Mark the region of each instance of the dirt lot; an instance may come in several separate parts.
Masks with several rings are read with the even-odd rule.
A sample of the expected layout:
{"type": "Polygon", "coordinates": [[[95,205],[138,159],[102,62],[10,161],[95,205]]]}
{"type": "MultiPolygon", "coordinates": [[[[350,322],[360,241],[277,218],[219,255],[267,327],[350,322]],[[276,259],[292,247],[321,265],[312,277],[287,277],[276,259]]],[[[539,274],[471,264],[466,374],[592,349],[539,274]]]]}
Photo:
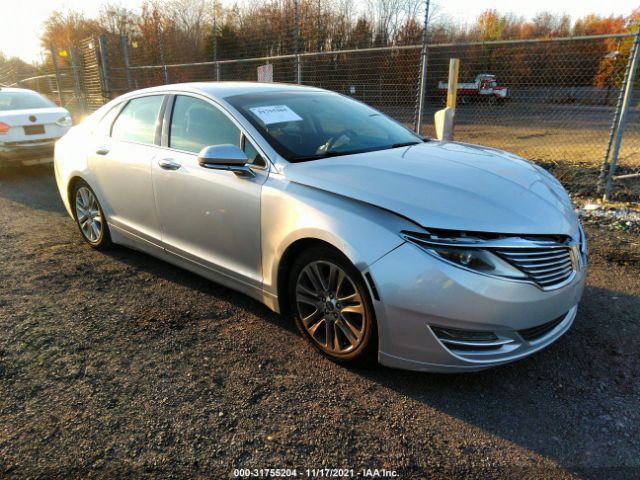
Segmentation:
{"type": "Polygon", "coordinates": [[[640,240],[628,234],[588,224],[591,258],[588,286],[576,324],[566,336],[543,352],[512,365],[475,374],[453,375],[417,374],[378,367],[356,370],[338,366],[318,356],[296,333],[289,320],[273,314],[253,300],[147,256],[122,248],[102,254],[85,246],[57,196],[50,167],[0,173],[0,371],[0,477],[30,478],[117,477],[229,478],[233,468],[306,467],[394,468],[401,478],[444,478],[453,475],[469,478],[640,478],[640,240]]]}

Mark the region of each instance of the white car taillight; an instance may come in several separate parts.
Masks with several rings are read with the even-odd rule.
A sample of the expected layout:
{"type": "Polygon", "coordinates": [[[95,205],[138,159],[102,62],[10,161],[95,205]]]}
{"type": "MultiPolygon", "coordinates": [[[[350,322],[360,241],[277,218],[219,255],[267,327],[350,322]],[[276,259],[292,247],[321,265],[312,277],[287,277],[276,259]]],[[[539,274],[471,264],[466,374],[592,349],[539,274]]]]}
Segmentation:
{"type": "Polygon", "coordinates": [[[67,116],[62,117],[56,121],[56,125],[63,127],[71,127],[72,125],[72,119],[70,115],[65,115],[67,116]]]}
{"type": "Polygon", "coordinates": [[[0,122],[0,135],[7,134],[9,131],[11,127],[7,124],[2,122],[0,122]]]}

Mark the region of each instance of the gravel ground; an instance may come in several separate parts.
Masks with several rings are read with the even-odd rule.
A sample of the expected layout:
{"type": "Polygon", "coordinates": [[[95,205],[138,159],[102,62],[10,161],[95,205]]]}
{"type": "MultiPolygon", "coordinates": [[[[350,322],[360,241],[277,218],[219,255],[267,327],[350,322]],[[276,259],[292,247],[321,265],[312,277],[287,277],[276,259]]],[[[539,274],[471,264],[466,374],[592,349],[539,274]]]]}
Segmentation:
{"type": "Polygon", "coordinates": [[[297,335],[290,321],[274,314],[251,299],[145,255],[122,248],[103,254],[85,246],[58,198],[50,166],[16,171],[0,171],[0,379],[0,478],[58,478],[97,477],[230,478],[234,468],[334,467],[395,469],[400,478],[640,478],[640,240],[633,233],[602,227],[594,219],[587,224],[591,255],[588,288],[572,331],[550,348],[515,364],[475,374],[441,375],[398,371],[376,366],[365,369],[347,369],[323,359],[297,335]]]}

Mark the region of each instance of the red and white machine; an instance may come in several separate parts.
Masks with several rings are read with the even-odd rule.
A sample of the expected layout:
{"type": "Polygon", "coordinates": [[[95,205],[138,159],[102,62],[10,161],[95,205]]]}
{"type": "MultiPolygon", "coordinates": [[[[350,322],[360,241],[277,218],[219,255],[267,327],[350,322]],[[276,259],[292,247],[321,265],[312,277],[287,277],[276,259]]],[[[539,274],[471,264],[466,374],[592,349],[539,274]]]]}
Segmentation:
{"type": "MultiPolygon", "coordinates": [[[[509,98],[509,92],[507,87],[502,86],[498,86],[495,75],[489,74],[480,74],[476,76],[475,81],[467,83],[458,83],[457,95],[461,104],[471,100],[503,101],[509,98]]],[[[440,81],[438,84],[438,94],[446,96],[448,92],[448,85],[446,81],[440,81]]]]}

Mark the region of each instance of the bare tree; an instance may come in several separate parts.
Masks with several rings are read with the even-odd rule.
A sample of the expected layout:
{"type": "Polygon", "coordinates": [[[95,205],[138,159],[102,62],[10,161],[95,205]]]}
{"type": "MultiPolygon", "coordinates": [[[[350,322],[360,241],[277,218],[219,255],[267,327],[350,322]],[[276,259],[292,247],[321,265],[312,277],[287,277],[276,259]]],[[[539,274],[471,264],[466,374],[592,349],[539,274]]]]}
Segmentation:
{"type": "Polygon", "coordinates": [[[415,21],[418,14],[424,7],[424,0],[367,0],[368,13],[373,20],[376,26],[376,44],[381,45],[388,45],[394,37],[395,38],[402,27],[411,21],[415,21]]]}
{"type": "Polygon", "coordinates": [[[138,21],[139,23],[139,15],[133,10],[116,3],[104,4],[99,12],[98,23],[108,32],[115,34],[128,36],[136,32],[138,21]]]}
{"type": "Polygon", "coordinates": [[[209,26],[212,22],[213,2],[206,0],[170,0],[167,6],[172,15],[175,19],[177,28],[181,30],[194,48],[199,48],[209,26]]]}

